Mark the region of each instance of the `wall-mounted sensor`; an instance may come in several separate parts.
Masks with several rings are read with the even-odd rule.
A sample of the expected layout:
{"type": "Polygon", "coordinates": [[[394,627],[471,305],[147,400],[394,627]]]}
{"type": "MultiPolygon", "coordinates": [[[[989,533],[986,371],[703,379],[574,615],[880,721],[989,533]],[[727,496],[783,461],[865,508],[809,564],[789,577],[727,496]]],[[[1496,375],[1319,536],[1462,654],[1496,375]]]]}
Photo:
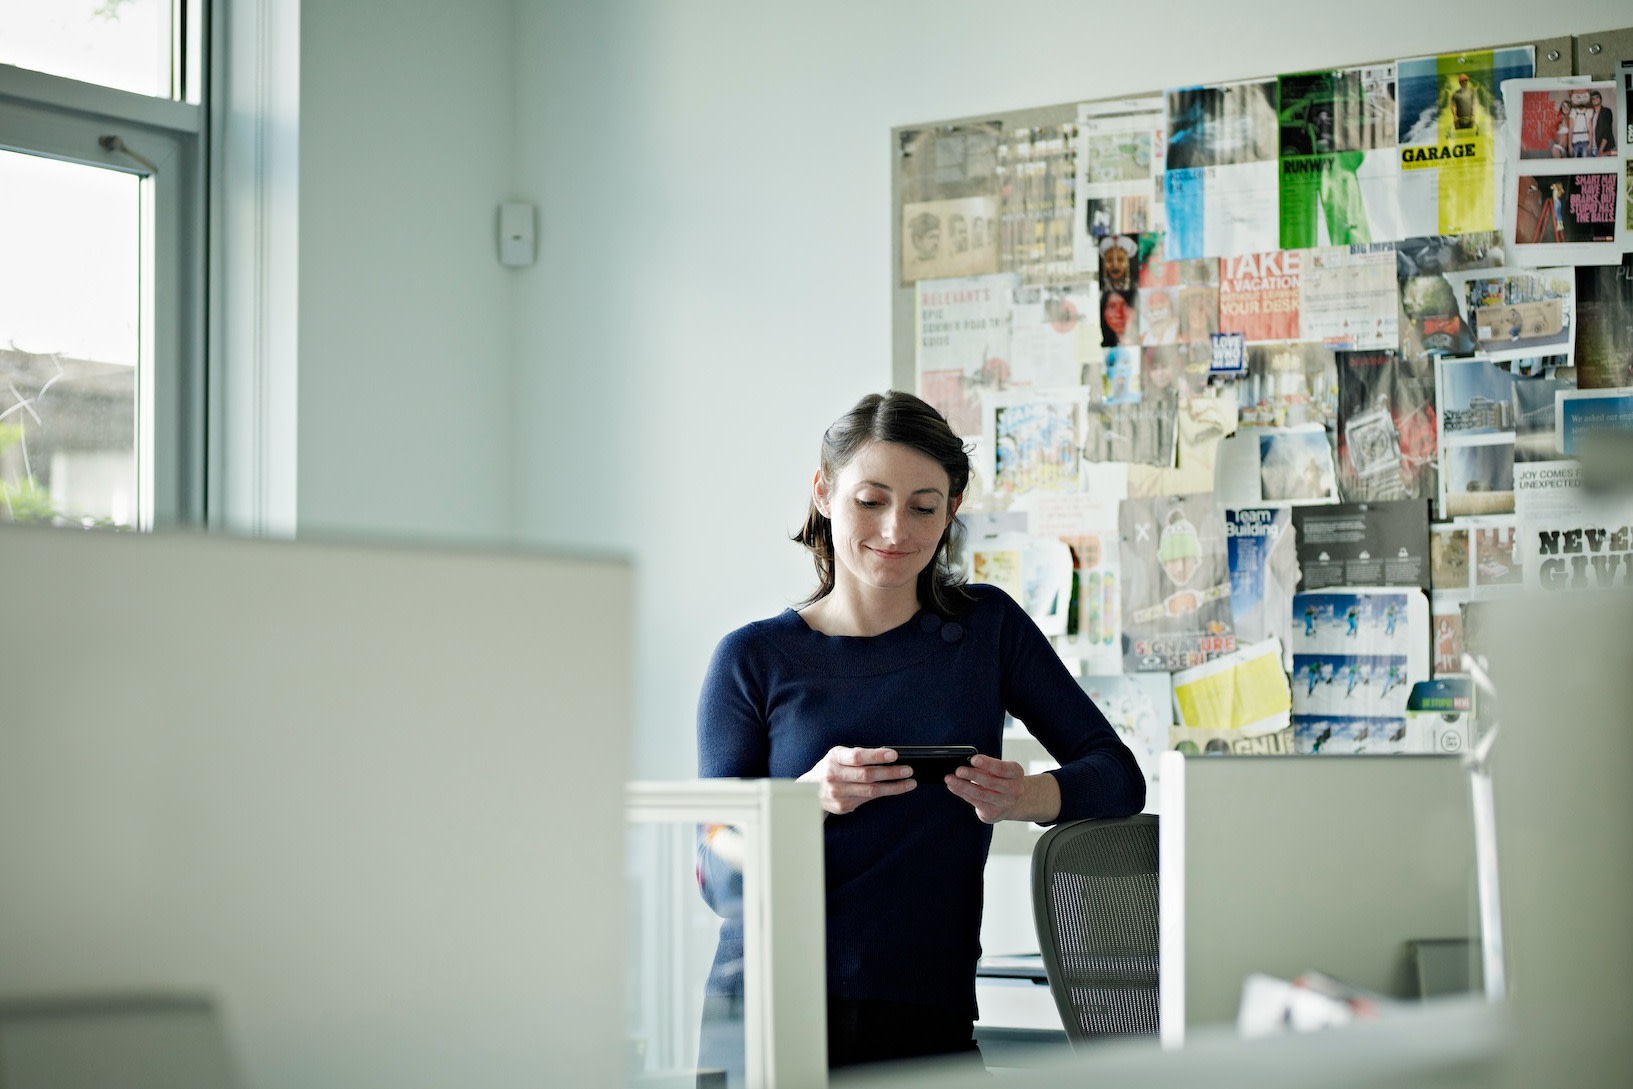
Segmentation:
{"type": "Polygon", "coordinates": [[[498,242],[499,258],[502,264],[508,267],[525,267],[534,263],[536,255],[535,211],[531,202],[506,202],[499,205],[498,222],[498,242]]]}

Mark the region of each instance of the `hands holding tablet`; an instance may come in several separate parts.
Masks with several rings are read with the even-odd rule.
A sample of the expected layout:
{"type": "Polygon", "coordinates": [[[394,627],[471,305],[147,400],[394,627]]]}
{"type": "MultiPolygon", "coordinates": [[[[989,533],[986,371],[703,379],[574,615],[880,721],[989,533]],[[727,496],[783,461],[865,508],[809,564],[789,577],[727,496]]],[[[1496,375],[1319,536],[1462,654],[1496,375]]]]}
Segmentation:
{"type": "Polygon", "coordinates": [[[826,814],[846,814],[872,800],[905,793],[924,783],[942,782],[947,789],[970,804],[981,821],[991,824],[1004,819],[1053,820],[1059,808],[1058,786],[1051,775],[1027,776],[1022,764],[980,754],[972,746],[902,746],[879,748],[834,747],[800,780],[819,783],[819,799],[826,814]]]}

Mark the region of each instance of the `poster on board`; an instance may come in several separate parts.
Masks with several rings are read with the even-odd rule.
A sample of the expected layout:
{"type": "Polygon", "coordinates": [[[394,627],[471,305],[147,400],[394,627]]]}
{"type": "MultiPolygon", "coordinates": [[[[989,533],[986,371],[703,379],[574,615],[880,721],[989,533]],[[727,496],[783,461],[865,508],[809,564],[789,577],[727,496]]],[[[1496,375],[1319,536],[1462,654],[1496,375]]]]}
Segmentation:
{"type": "Polygon", "coordinates": [[[981,275],[997,272],[999,263],[997,240],[998,202],[996,197],[981,196],[947,200],[911,203],[903,205],[900,245],[902,258],[901,277],[903,282],[981,275]]]}
{"type": "Polygon", "coordinates": [[[1170,672],[1196,665],[1237,649],[1231,611],[1227,540],[1223,517],[1210,494],[1126,499],[1119,505],[1119,528],[1123,581],[1123,634],[1125,672],[1170,672]]]}
{"type": "Polygon", "coordinates": [[[1296,249],[1387,241],[1400,237],[1397,137],[1396,68],[1394,64],[1287,74],[1278,79],[1280,248],[1296,249]]]}
{"type": "Polygon", "coordinates": [[[1534,76],[1534,49],[1524,46],[1404,59],[1397,63],[1399,107],[1398,133],[1401,173],[1400,190],[1403,234],[1408,237],[1498,230],[1506,111],[1499,91],[1504,81],[1534,76]]]}
{"type": "Polygon", "coordinates": [[[1575,339],[1576,384],[1585,389],[1633,386],[1633,254],[1625,254],[1617,265],[1577,268],[1576,273],[1578,326],[1575,339]]]}
{"type": "Polygon", "coordinates": [[[915,361],[918,395],[942,413],[956,433],[969,438],[982,432],[982,393],[1004,390],[1009,384],[1008,360],[1013,316],[1012,299],[1017,279],[1013,276],[993,276],[921,281],[914,287],[915,361]]]}
{"type": "Polygon", "coordinates": [[[1164,230],[1165,218],[1162,212],[1162,178],[1167,147],[1163,101],[1160,95],[1083,103],[1078,108],[1078,141],[1074,251],[1076,268],[1083,273],[1097,269],[1097,245],[1107,235],[1136,235],[1164,230]]]}
{"type": "Polygon", "coordinates": [[[1471,354],[1475,350],[1494,360],[1571,355],[1575,325],[1575,269],[1565,267],[1477,269],[1445,274],[1462,329],[1472,335],[1473,351],[1444,354],[1471,354]]]}
{"type": "Polygon", "coordinates": [[[1277,177],[1278,125],[1275,107],[1276,81],[1255,80],[1171,90],[1166,95],[1168,145],[1164,189],[1168,257],[1178,259],[1261,252],[1275,249],[1280,241],[1277,177]]]}

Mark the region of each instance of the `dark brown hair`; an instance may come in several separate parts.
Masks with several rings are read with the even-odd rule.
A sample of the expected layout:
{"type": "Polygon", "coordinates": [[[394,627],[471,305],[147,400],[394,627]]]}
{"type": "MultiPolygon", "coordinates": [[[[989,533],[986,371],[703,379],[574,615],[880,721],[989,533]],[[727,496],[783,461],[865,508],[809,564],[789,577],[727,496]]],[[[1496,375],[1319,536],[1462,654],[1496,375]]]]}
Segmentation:
{"type": "MultiPolygon", "coordinates": [[[[873,442],[890,442],[913,449],[941,465],[949,475],[949,506],[965,493],[971,473],[968,449],[936,408],[910,393],[895,391],[867,395],[823,433],[819,469],[830,484],[863,448],[873,442]]],[[[964,579],[952,569],[947,553],[958,548],[963,526],[954,517],[944,531],[930,563],[918,575],[917,594],[921,606],[946,618],[960,614],[975,602],[964,586],[964,579]]],[[[806,547],[812,555],[820,585],[801,605],[808,605],[831,594],[835,585],[835,556],[831,520],[818,510],[813,499],[803,528],[791,538],[806,547]]]]}

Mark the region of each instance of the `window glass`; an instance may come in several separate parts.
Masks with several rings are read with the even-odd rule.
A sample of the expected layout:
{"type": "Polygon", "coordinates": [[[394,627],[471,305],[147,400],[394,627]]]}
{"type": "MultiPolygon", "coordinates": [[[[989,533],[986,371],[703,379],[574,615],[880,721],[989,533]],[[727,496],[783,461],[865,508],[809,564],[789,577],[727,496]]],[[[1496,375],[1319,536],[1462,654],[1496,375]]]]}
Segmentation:
{"type": "Polygon", "coordinates": [[[0,151],[0,293],[0,520],[65,525],[135,526],[139,520],[137,414],[137,386],[141,317],[141,181],[135,175],[30,155],[0,151]]]}
{"type": "Polygon", "coordinates": [[[175,0],[0,0],[0,63],[152,96],[172,97],[172,85],[175,0]]]}
{"type": "MultiPolygon", "coordinates": [[[[631,824],[626,842],[629,891],[625,1036],[628,1083],[678,1084],[717,1085],[724,1089],[741,1089],[744,1081],[745,1049],[742,964],[739,959],[713,968],[724,912],[741,914],[741,875],[707,863],[707,853],[699,855],[698,827],[688,824],[631,824]],[[708,994],[711,974],[735,983],[737,997],[708,994]]],[[[740,958],[742,941],[739,929],[736,948],[740,958]]]]}

